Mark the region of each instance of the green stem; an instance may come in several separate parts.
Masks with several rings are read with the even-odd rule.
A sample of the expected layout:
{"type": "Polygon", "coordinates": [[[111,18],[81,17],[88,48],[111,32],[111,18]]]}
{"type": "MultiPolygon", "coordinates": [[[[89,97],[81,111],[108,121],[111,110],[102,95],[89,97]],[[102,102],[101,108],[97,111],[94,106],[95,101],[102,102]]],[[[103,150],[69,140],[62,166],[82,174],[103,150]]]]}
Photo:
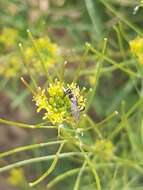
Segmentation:
{"type": "Polygon", "coordinates": [[[102,4],[116,16],[123,22],[132,29],[139,35],[142,36],[142,30],[141,32],[139,28],[138,28],[126,18],[122,15],[119,13],[118,12],[118,11],[113,8],[106,0],[100,0],[102,4]]]}
{"type": "Polygon", "coordinates": [[[92,129],[96,129],[96,131],[100,138],[102,138],[102,136],[98,128],[99,127],[100,127],[106,123],[107,122],[114,117],[118,115],[118,113],[119,112],[115,111],[112,113],[103,120],[100,122],[95,124],[93,120],[92,122],[92,120],[87,114],[88,119],[90,122],[92,126],[84,129],[81,131],[86,131],[92,129]]]}
{"type": "MultiPolygon", "coordinates": [[[[143,97],[141,97],[129,110],[125,115],[126,118],[129,118],[132,113],[139,107],[137,106],[141,106],[139,105],[143,103],[143,97]]],[[[110,138],[114,138],[120,131],[124,126],[125,122],[124,120],[122,121],[116,126],[115,130],[111,133],[110,138]]]]}
{"type": "MultiPolygon", "coordinates": [[[[101,74],[112,72],[113,72],[113,71],[118,69],[116,65],[111,65],[113,66],[109,66],[101,69],[101,74]]],[[[95,73],[94,69],[88,69],[90,70],[84,69],[82,71],[81,69],[80,75],[93,75],[95,73]]],[[[123,67],[123,66],[127,66],[131,64],[131,60],[128,61],[120,62],[118,64],[123,67]]]]}
{"type": "Polygon", "coordinates": [[[37,84],[35,80],[32,75],[30,68],[30,64],[29,66],[25,57],[24,50],[22,45],[20,42],[19,47],[22,59],[24,65],[27,70],[28,74],[30,77],[33,84],[35,88],[37,88],[37,84]]]}
{"type": "MultiPolygon", "coordinates": [[[[104,59],[103,59],[104,57],[103,56],[105,53],[107,45],[107,40],[105,37],[104,41],[102,53],[99,55],[99,60],[96,65],[95,70],[94,77],[95,75],[95,82],[93,90],[90,98],[89,99],[88,103],[86,107],[86,113],[90,107],[91,104],[95,95],[95,94],[97,87],[99,78],[101,73],[102,63],[104,59]]],[[[92,49],[90,44],[86,43],[88,44],[86,44],[89,49],[92,49]]]]}
{"type": "Polygon", "coordinates": [[[123,67],[123,66],[116,62],[111,59],[105,55],[104,55],[100,52],[91,46],[90,47],[91,51],[95,53],[100,56],[101,54],[105,60],[115,66],[119,69],[126,73],[130,76],[130,75],[135,77],[139,77],[136,73],[130,70],[123,67]]]}
{"type": "Polygon", "coordinates": [[[65,142],[67,141],[51,141],[53,142],[42,143],[30,145],[19,147],[13,149],[3,153],[0,153],[0,158],[1,158],[12,155],[13,154],[18,153],[23,151],[32,150],[37,148],[46,147],[44,146],[49,146],[65,142]]]}
{"type": "Polygon", "coordinates": [[[125,60],[125,51],[123,45],[123,41],[122,40],[120,31],[118,27],[116,26],[114,26],[114,28],[116,32],[119,46],[120,50],[123,60],[125,60]]]}
{"type": "Polygon", "coordinates": [[[84,156],[87,163],[89,167],[92,172],[95,179],[96,184],[97,188],[97,190],[101,190],[101,188],[100,179],[96,170],[96,168],[95,163],[93,166],[93,164],[90,160],[88,156],[84,151],[81,146],[79,147],[84,156]]]}
{"type": "Polygon", "coordinates": [[[98,127],[100,127],[101,126],[110,120],[114,117],[118,115],[118,111],[115,111],[112,113],[100,122],[95,125],[98,127]]]}
{"type": "Polygon", "coordinates": [[[32,35],[31,31],[28,29],[27,31],[29,39],[31,40],[33,47],[35,51],[39,57],[43,70],[43,72],[45,72],[46,77],[47,75],[47,80],[48,78],[50,82],[51,81],[50,77],[46,68],[45,63],[42,57],[41,56],[41,55],[37,46],[32,35]]]}
{"type": "Polygon", "coordinates": [[[64,141],[60,146],[58,150],[52,163],[49,169],[36,180],[33,182],[29,183],[30,186],[33,187],[37,185],[47,177],[49,176],[49,173],[50,175],[55,168],[59,159],[59,156],[62,149],[64,145],[64,141]]]}
{"type": "Polygon", "coordinates": [[[27,83],[23,77],[20,78],[23,83],[27,88],[27,90],[28,88],[30,92],[34,95],[35,95],[35,93],[31,86],[27,83]]]}
{"type": "Polygon", "coordinates": [[[85,160],[80,170],[75,183],[73,190],[79,190],[80,186],[80,182],[81,178],[86,166],[87,162],[85,160]]]}
{"type": "Polygon", "coordinates": [[[80,72],[81,70],[84,66],[86,62],[87,56],[89,51],[89,47],[87,46],[85,46],[85,51],[80,61],[79,65],[77,69],[77,72],[76,73],[73,81],[76,82],[79,76],[80,76],[80,72]]]}
{"type": "Polygon", "coordinates": [[[92,127],[89,127],[82,130],[85,131],[86,131],[90,129],[95,129],[93,130],[97,133],[98,137],[102,139],[102,135],[100,131],[97,127],[97,126],[93,120],[87,115],[86,116],[86,117],[91,126],[92,127]]]}
{"type": "Polygon", "coordinates": [[[22,128],[28,128],[35,129],[40,128],[44,128],[48,129],[57,128],[57,126],[40,126],[37,124],[34,125],[21,123],[7,120],[0,118],[0,123],[12,126],[14,126],[22,128]]]}
{"type": "MultiPolygon", "coordinates": [[[[78,173],[81,169],[82,168],[75,168],[77,169],[72,169],[61,174],[56,177],[51,181],[48,183],[47,187],[50,188],[54,186],[58,183],[62,181],[68,177],[72,176],[78,173]]],[[[85,169],[86,170],[88,170],[87,166],[85,169]]]]}
{"type": "MultiPolygon", "coordinates": [[[[33,158],[26,160],[21,161],[5,166],[0,168],[0,173],[8,171],[14,168],[15,168],[31,164],[39,162],[48,161],[54,159],[56,155],[48,155],[50,156],[45,156],[34,158],[33,158]]],[[[71,157],[74,156],[83,156],[83,154],[79,152],[70,152],[66,153],[61,153],[59,156],[60,159],[65,158],[71,157]]]]}

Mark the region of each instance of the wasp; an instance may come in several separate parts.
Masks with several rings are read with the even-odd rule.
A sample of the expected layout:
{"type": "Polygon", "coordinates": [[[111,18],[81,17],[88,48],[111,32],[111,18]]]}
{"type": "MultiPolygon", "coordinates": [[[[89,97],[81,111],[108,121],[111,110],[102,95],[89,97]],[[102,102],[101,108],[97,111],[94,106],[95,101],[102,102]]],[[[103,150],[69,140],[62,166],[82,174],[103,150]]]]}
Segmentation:
{"type": "Polygon", "coordinates": [[[66,96],[67,95],[68,96],[71,102],[71,112],[73,117],[77,122],[79,119],[79,112],[84,110],[86,108],[84,107],[79,107],[78,104],[77,98],[74,94],[71,88],[66,88],[68,89],[63,88],[63,90],[66,96]]]}

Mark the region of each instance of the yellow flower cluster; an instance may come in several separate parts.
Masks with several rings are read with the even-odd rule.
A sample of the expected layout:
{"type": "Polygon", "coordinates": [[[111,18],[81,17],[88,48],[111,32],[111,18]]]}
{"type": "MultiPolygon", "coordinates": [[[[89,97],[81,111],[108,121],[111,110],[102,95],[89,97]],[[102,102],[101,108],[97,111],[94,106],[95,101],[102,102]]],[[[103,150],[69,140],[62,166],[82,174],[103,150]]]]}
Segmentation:
{"type": "Polygon", "coordinates": [[[24,173],[22,169],[12,169],[10,172],[10,177],[9,175],[8,181],[10,184],[15,186],[18,185],[22,185],[22,184],[25,180],[24,173]]]}
{"type": "Polygon", "coordinates": [[[99,154],[98,155],[101,159],[105,160],[109,160],[113,158],[114,154],[114,146],[112,142],[108,140],[103,139],[101,140],[97,140],[95,144],[95,152],[99,154]]]}
{"type": "Polygon", "coordinates": [[[16,29],[12,28],[4,28],[1,33],[0,36],[0,44],[1,42],[3,46],[4,45],[5,48],[13,48],[11,47],[15,46],[16,42],[18,38],[18,31],[16,29]]]}
{"type": "MultiPolygon", "coordinates": [[[[37,92],[34,96],[33,99],[36,103],[37,108],[37,112],[42,111],[40,110],[45,110],[45,113],[43,119],[47,119],[53,124],[61,124],[64,122],[69,122],[72,120],[71,107],[71,101],[67,95],[65,93],[63,89],[64,85],[63,83],[57,80],[55,80],[52,84],[51,83],[47,89],[43,89],[43,91],[40,87],[37,92]]],[[[67,86],[68,88],[69,86],[77,99],[77,102],[78,106],[85,106],[85,101],[83,97],[83,96],[80,95],[80,92],[79,87],[76,87],[76,84],[72,83],[71,86],[69,83],[67,86]]]]}
{"type": "Polygon", "coordinates": [[[132,53],[136,56],[137,56],[137,57],[139,61],[139,63],[143,64],[143,38],[139,37],[135,38],[134,40],[130,41],[130,48],[132,53]]]}
{"type": "Polygon", "coordinates": [[[17,76],[17,75],[20,71],[21,67],[20,69],[21,65],[20,66],[21,62],[20,57],[16,56],[18,55],[13,55],[7,58],[9,59],[6,61],[2,64],[1,63],[0,71],[0,75],[2,75],[7,78],[9,78],[17,76]]]}
{"type": "Polygon", "coordinates": [[[34,40],[34,45],[38,51],[38,54],[33,46],[27,47],[25,50],[25,57],[27,62],[31,64],[35,68],[33,69],[37,69],[37,71],[41,70],[42,68],[41,59],[40,61],[39,54],[41,58],[42,59],[46,69],[48,70],[48,68],[54,66],[52,65],[56,63],[58,56],[58,46],[56,44],[52,43],[48,37],[42,37],[34,40]]]}

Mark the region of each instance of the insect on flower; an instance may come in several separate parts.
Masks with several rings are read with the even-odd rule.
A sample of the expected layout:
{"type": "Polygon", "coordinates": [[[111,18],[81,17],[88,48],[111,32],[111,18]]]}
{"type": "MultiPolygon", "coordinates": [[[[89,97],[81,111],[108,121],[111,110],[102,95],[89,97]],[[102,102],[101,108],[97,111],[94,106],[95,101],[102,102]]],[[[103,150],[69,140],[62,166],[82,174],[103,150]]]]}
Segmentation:
{"type": "Polygon", "coordinates": [[[77,121],[79,120],[79,111],[82,111],[86,108],[84,107],[79,107],[78,104],[77,98],[71,88],[69,88],[65,89],[67,88],[63,88],[63,90],[66,96],[67,95],[68,96],[71,102],[71,110],[73,118],[77,121]]]}
{"type": "Polygon", "coordinates": [[[37,112],[39,112],[42,110],[44,110],[44,115],[43,119],[48,119],[53,125],[58,124],[58,125],[64,123],[62,122],[66,122],[68,123],[72,121],[72,117],[75,121],[75,122],[79,120],[79,113],[85,109],[85,103],[86,99],[81,94],[79,86],[78,87],[76,83],[67,84],[63,84],[62,82],[56,79],[51,83],[50,83],[47,89],[44,89],[38,88],[37,93],[36,92],[33,98],[33,99],[36,103],[37,108],[37,112]],[[65,87],[64,85],[65,85],[67,86],[65,87]]]}

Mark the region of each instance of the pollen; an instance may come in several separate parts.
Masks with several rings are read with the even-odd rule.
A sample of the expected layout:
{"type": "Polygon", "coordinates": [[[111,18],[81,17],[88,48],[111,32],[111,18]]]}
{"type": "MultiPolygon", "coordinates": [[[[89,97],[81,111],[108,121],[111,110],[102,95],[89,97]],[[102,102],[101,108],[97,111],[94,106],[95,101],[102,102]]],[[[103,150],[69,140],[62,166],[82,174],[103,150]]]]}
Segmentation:
{"type": "Polygon", "coordinates": [[[18,38],[18,31],[16,29],[12,28],[4,28],[2,31],[1,35],[0,36],[0,43],[2,43],[3,44],[5,48],[13,48],[11,47],[15,46],[15,44],[18,38]]]}

